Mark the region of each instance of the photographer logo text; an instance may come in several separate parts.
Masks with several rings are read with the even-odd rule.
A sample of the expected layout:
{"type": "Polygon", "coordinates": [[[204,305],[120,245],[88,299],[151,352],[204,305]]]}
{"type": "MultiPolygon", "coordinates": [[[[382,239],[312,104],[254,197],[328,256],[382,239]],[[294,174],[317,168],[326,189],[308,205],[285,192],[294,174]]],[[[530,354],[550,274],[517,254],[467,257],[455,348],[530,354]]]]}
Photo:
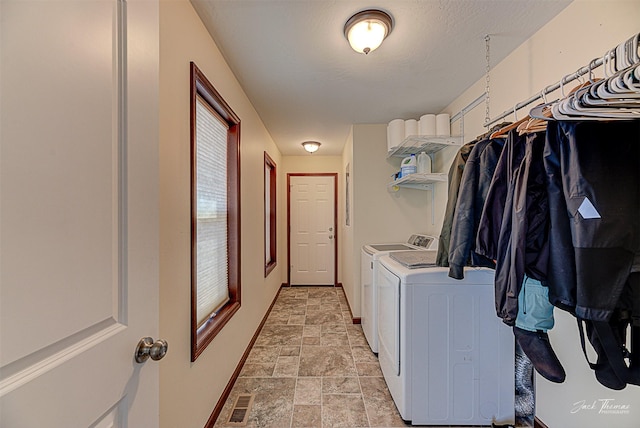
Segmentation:
{"type": "Polygon", "coordinates": [[[600,414],[630,414],[630,405],[618,403],[613,399],[597,399],[592,402],[587,402],[585,399],[574,403],[571,412],[573,414],[586,411],[594,411],[600,414]]]}

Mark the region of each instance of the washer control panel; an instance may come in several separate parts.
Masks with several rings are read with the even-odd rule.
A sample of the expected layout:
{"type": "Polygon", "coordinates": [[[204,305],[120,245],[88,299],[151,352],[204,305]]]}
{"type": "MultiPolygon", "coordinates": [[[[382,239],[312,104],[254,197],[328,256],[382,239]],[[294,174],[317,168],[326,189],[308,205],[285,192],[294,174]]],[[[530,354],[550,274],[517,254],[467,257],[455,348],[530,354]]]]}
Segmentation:
{"type": "Polygon", "coordinates": [[[410,236],[408,242],[409,244],[426,249],[432,249],[437,250],[437,239],[431,236],[419,234],[414,234],[410,236]]]}

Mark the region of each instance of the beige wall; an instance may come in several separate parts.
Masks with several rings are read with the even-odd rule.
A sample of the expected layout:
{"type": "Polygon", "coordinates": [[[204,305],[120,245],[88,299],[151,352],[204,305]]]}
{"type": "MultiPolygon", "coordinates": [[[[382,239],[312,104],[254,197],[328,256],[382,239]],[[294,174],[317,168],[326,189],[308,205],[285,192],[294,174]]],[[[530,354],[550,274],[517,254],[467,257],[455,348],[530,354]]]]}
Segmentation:
{"type": "MultiPolygon", "coordinates": [[[[361,247],[366,243],[405,242],[411,234],[420,233],[436,234],[436,222],[432,224],[431,207],[432,191],[402,188],[397,191],[390,191],[388,185],[392,180],[392,175],[400,169],[400,158],[387,158],[386,124],[358,124],[352,126],[352,132],[343,150],[343,170],[349,163],[351,172],[352,222],[350,228],[345,228],[346,239],[343,248],[343,285],[355,316],[360,318],[360,259],[361,247]]],[[[441,191],[436,187],[436,193],[441,191]]]]}
{"type": "Polygon", "coordinates": [[[323,156],[316,153],[312,154],[299,156],[282,156],[282,163],[283,165],[282,170],[286,180],[286,173],[320,173],[324,172],[337,173],[341,173],[341,156],[323,156]]]}
{"type": "MultiPolygon", "coordinates": [[[[576,0],[553,20],[500,63],[494,66],[490,75],[490,108],[492,118],[516,104],[538,93],[545,87],[560,81],[563,76],[573,72],[640,31],[640,4],[637,0],[629,1],[598,1],[576,0]]],[[[629,386],[621,391],[614,391],[601,386],[596,380],[582,353],[578,332],[573,315],[555,309],[556,326],[549,332],[551,342],[567,373],[567,380],[561,384],[554,384],[536,375],[536,415],[549,427],[576,427],[615,426],[619,428],[629,428],[637,426],[640,415],[640,387],[629,386]],[[601,399],[613,399],[616,405],[630,405],[630,414],[621,416],[586,410],[570,413],[576,402],[596,403],[599,409],[601,399]]],[[[465,118],[466,141],[483,132],[484,105],[480,105],[465,118]]],[[[445,109],[451,113],[457,112],[484,91],[485,81],[483,77],[445,109]]],[[[503,36],[499,34],[492,36],[493,43],[498,43],[503,36]]],[[[548,96],[549,102],[561,96],[558,90],[554,95],[548,96]]],[[[529,111],[525,108],[518,114],[518,118],[524,117],[529,111]]],[[[568,85],[567,92],[578,83],[573,82],[568,85]]],[[[602,77],[602,72],[599,68],[595,73],[602,77]]],[[[506,119],[514,120],[512,115],[506,119]]]]}
{"type": "MultiPolygon", "coordinates": [[[[282,181],[282,157],[247,97],[192,7],[187,0],[162,1],[160,5],[160,329],[160,336],[170,343],[170,351],[160,365],[160,419],[162,427],[202,427],[208,419],[253,335],[276,294],[281,282],[283,246],[278,242],[279,266],[264,279],[263,238],[263,154],[266,149],[278,166],[278,180],[282,181]],[[194,363],[190,362],[190,130],[189,105],[190,61],[194,61],[241,119],[241,253],[242,307],[194,363]]],[[[278,216],[282,219],[283,207],[278,203],[278,216]]]]}

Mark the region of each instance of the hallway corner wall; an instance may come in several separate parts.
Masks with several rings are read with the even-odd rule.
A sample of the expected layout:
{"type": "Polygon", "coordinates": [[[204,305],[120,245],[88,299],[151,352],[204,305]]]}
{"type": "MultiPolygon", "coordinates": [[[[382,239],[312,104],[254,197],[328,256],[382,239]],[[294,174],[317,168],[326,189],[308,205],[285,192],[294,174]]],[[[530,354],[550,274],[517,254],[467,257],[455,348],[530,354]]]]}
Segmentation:
{"type": "MultiPolygon", "coordinates": [[[[341,215],[344,217],[340,224],[339,229],[342,233],[342,238],[340,246],[340,262],[342,283],[345,295],[349,303],[354,318],[360,317],[360,310],[359,303],[356,304],[356,299],[354,293],[359,292],[359,287],[354,284],[356,271],[358,271],[359,259],[354,257],[354,214],[353,199],[354,188],[353,151],[353,125],[344,144],[341,160],[341,165],[342,171],[346,171],[348,166],[350,175],[349,182],[350,189],[348,193],[349,201],[349,225],[346,224],[346,214],[341,215]]],[[[346,188],[346,181],[343,177],[339,187],[340,198],[346,204],[347,193],[346,188]]],[[[346,213],[347,207],[343,207],[342,211],[346,213]]]]}

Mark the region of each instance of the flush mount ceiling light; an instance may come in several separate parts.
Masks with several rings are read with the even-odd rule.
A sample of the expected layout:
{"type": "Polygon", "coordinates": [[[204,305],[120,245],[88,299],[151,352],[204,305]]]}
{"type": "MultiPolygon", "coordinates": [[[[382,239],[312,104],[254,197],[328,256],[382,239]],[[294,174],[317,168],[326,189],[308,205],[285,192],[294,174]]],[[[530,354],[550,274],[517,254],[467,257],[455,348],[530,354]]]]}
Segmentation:
{"type": "Polygon", "coordinates": [[[380,46],[382,42],[390,33],[393,26],[393,22],[391,16],[382,10],[374,9],[368,9],[357,13],[350,18],[346,23],[344,27],[344,34],[351,46],[356,52],[367,54],[380,46]]]}
{"type": "Polygon", "coordinates": [[[319,148],[321,144],[319,142],[313,141],[306,141],[302,143],[303,148],[307,151],[307,152],[312,153],[316,152],[319,148]]]}

